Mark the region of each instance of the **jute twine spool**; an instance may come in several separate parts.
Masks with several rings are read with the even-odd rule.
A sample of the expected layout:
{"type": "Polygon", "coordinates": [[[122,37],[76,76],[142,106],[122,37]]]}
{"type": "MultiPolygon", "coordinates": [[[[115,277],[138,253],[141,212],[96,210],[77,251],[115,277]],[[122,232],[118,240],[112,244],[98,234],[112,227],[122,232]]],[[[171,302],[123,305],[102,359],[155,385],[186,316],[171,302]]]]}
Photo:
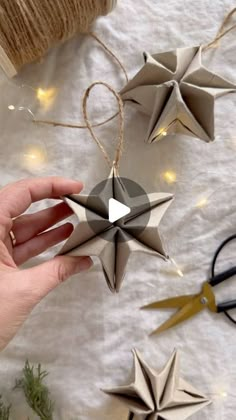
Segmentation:
{"type": "Polygon", "coordinates": [[[23,65],[34,61],[42,57],[53,46],[60,42],[68,39],[77,33],[85,33],[89,31],[91,25],[98,16],[108,14],[115,6],[117,0],[0,0],[0,65],[8,76],[13,77],[20,70],[23,65]]]}

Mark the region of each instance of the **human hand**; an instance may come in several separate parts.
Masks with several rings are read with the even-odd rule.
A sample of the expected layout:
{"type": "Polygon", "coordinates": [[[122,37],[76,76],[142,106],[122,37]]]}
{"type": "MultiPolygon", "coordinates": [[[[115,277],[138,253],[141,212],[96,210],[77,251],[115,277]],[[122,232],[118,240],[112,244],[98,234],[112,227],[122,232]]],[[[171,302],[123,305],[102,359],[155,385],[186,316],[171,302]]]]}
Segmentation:
{"type": "Polygon", "coordinates": [[[53,289],[72,275],[90,268],[92,262],[89,257],[80,257],[58,256],[33,268],[21,270],[18,266],[56,244],[66,239],[73,232],[73,227],[70,223],[66,223],[61,226],[47,231],[54,225],[71,215],[71,211],[65,202],[33,214],[21,215],[28,209],[32,203],[48,198],[57,199],[64,195],[79,193],[82,188],[82,183],[57,177],[49,178],[39,178],[19,181],[9,185],[0,190],[0,350],[4,348],[12,338],[37,303],[53,289]],[[14,234],[16,242],[14,247],[11,239],[10,232],[14,234]]]}

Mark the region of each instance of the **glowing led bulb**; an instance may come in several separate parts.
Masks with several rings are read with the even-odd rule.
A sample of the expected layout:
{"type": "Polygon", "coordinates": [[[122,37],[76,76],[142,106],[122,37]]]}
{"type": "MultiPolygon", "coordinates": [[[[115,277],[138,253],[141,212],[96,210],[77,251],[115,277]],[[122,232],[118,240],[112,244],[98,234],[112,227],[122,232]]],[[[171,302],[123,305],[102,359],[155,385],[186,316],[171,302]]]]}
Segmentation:
{"type": "Polygon", "coordinates": [[[47,93],[47,91],[41,88],[38,88],[37,91],[37,98],[40,100],[46,97],[47,95],[46,91],[47,93]]]}
{"type": "Polygon", "coordinates": [[[179,267],[177,270],[177,274],[181,277],[185,276],[183,274],[183,273],[179,267]]]}
{"type": "Polygon", "coordinates": [[[37,145],[29,145],[25,150],[23,154],[23,165],[29,170],[35,171],[39,170],[45,165],[47,161],[47,156],[46,151],[43,146],[37,145]]]}
{"type": "Polygon", "coordinates": [[[169,184],[176,182],[177,176],[175,172],[170,170],[165,172],[162,175],[163,179],[169,184]]]}
{"type": "Polygon", "coordinates": [[[180,276],[178,277],[183,277],[184,275],[182,271],[178,265],[177,265],[176,261],[172,258],[170,258],[171,261],[175,267],[176,269],[176,273],[180,276]]]}
{"type": "Polygon", "coordinates": [[[221,397],[226,398],[227,396],[227,392],[223,391],[221,391],[220,394],[221,397]]]}
{"type": "Polygon", "coordinates": [[[15,110],[15,106],[14,105],[10,105],[9,104],[8,109],[11,111],[15,110]]]}
{"type": "Polygon", "coordinates": [[[160,130],[158,134],[160,136],[167,136],[168,132],[167,134],[166,128],[165,130],[164,128],[160,130]]]}
{"type": "Polygon", "coordinates": [[[206,197],[201,199],[196,203],[196,207],[201,208],[205,207],[208,203],[208,199],[206,197]]]}
{"type": "Polygon", "coordinates": [[[47,88],[49,89],[38,88],[36,92],[37,99],[39,100],[40,104],[43,108],[48,109],[53,103],[55,99],[57,91],[55,88],[47,88]]]}

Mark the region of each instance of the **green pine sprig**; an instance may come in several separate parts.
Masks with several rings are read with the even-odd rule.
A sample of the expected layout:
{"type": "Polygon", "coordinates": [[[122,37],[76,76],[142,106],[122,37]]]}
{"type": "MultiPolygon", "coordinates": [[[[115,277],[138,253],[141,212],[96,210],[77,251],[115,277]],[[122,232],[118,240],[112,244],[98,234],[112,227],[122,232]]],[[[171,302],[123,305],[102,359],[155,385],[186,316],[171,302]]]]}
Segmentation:
{"type": "MultiPolygon", "coordinates": [[[[43,371],[40,364],[36,367],[30,365],[28,361],[26,361],[25,366],[23,370],[23,377],[16,381],[15,389],[22,389],[28,404],[34,412],[42,420],[53,420],[54,405],[50,398],[50,393],[47,387],[43,382],[45,378],[48,374],[46,371],[43,371]]],[[[5,420],[5,418],[2,419],[5,420]]]]}
{"type": "Polygon", "coordinates": [[[2,397],[0,394],[0,420],[9,420],[10,416],[10,412],[11,406],[5,406],[3,402],[2,401],[2,397]]]}

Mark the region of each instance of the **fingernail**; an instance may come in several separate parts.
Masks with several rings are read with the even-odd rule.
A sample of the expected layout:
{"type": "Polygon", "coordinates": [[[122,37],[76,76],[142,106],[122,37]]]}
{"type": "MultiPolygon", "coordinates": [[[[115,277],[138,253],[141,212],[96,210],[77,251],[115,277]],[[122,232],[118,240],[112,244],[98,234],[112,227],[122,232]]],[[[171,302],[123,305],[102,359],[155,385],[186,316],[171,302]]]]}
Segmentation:
{"type": "Polygon", "coordinates": [[[91,258],[89,257],[84,257],[80,262],[79,269],[80,267],[80,271],[84,271],[88,270],[93,266],[93,262],[91,258]]]}
{"type": "Polygon", "coordinates": [[[84,185],[83,182],[79,180],[73,180],[74,184],[78,184],[77,185],[79,184],[83,189],[84,185]]]}
{"type": "Polygon", "coordinates": [[[72,190],[73,188],[73,192],[75,191],[80,192],[82,191],[84,187],[83,182],[75,180],[70,180],[71,186],[72,190]]]}

